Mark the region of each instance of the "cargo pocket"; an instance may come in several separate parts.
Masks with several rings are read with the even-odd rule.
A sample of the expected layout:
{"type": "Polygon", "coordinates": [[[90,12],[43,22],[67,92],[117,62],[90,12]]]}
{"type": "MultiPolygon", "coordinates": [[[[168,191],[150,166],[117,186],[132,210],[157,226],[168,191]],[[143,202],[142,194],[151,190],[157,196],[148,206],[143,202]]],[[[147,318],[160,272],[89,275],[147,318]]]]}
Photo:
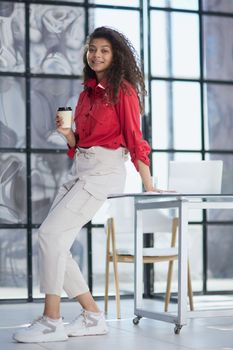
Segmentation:
{"type": "Polygon", "coordinates": [[[96,176],[90,176],[84,185],[84,189],[94,196],[97,199],[103,201],[107,199],[108,191],[109,187],[108,185],[108,181],[106,177],[96,176]]]}
{"type": "Polygon", "coordinates": [[[68,209],[74,213],[85,218],[87,221],[91,220],[98,210],[102,205],[106,197],[104,199],[96,198],[99,196],[94,196],[91,192],[86,189],[84,184],[82,183],[82,185],[78,184],[73,188],[72,195],[70,195],[65,206],[68,209]]]}

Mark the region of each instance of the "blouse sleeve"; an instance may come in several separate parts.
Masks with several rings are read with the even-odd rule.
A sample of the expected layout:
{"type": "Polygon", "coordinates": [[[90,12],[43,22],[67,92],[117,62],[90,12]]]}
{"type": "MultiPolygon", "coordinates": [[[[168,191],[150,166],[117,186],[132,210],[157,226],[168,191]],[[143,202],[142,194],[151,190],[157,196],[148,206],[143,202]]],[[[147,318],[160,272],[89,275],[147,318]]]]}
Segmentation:
{"type": "Polygon", "coordinates": [[[147,141],[144,140],[142,134],[140,127],[140,112],[139,103],[137,95],[133,87],[127,85],[127,91],[123,91],[123,89],[120,89],[119,100],[116,107],[117,111],[120,121],[122,132],[126,146],[130,153],[132,162],[137,170],[139,170],[138,165],[138,160],[140,160],[144,163],[149,166],[150,165],[150,161],[148,156],[151,150],[151,149],[147,141]]]}
{"type": "Polygon", "coordinates": [[[67,154],[71,159],[73,159],[76,151],[76,147],[78,140],[78,136],[76,132],[74,130],[75,141],[76,139],[76,145],[74,147],[70,147],[68,143],[67,145],[68,149],[67,154]]]}

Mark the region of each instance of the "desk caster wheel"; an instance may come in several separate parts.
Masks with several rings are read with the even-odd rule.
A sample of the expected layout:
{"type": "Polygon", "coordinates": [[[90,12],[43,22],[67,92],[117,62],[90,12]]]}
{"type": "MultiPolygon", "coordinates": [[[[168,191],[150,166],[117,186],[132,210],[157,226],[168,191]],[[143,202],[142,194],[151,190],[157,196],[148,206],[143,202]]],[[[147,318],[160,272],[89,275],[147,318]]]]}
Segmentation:
{"type": "Polygon", "coordinates": [[[182,328],[182,326],[180,325],[176,325],[174,329],[174,333],[176,334],[180,334],[180,332],[182,328]]]}
{"type": "Polygon", "coordinates": [[[141,318],[142,317],[138,316],[133,319],[133,323],[134,325],[138,325],[141,318]]]}

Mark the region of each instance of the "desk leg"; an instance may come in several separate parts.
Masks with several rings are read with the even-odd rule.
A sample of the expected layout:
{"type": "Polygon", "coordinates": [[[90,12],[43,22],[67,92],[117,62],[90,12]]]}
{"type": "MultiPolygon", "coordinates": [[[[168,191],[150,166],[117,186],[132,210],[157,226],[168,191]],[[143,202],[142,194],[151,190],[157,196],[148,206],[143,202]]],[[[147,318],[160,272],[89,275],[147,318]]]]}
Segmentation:
{"type": "Polygon", "coordinates": [[[135,259],[134,265],[135,269],[134,270],[134,294],[135,292],[134,301],[134,307],[136,311],[136,308],[142,307],[142,303],[143,283],[143,250],[142,252],[143,246],[143,233],[142,224],[143,226],[142,219],[142,211],[138,210],[135,210],[135,241],[134,239],[135,245],[135,257],[137,257],[137,259],[135,259]]]}
{"type": "Polygon", "coordinates": [[[188,238],[187,240],[188,228],[188,203],[186,200],[182,199],[180,203],[179,210],[179,243],[178,252],[179,256],[178,263],[178,322],[175,328],[175,333],[178,334],[183,325],[187,324],[187,246],[188,238]]]}

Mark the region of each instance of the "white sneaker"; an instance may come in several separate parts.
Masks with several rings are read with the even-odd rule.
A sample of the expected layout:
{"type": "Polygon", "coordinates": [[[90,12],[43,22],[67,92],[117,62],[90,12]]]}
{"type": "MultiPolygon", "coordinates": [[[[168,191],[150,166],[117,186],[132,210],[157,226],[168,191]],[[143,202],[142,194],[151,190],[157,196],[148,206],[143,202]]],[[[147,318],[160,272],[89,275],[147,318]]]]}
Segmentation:
{"type": "Polygon", "coordinates": [[[64,325],[61,318],[58,320],[52,320],[45,316],[41,316],[32,322],[32,324],[28,327],[20,330],[13,334],[13,339],[18,342],[27,343],[33,343],[59,341],[66,341],[68,338],[66,334],[64,325]]]}
{"type": "Polygon", "coordinates": [[[81,314],[73,320],[70,324],[66,325],[65,326],[66,332],[68,336],[74,336],[72,337],[78,336],[99,335],[105,334],[108,333],[108,329],[104,316],[102,312],[98,313],[91,312],[84,310],[83,310],[81,314]]]}

